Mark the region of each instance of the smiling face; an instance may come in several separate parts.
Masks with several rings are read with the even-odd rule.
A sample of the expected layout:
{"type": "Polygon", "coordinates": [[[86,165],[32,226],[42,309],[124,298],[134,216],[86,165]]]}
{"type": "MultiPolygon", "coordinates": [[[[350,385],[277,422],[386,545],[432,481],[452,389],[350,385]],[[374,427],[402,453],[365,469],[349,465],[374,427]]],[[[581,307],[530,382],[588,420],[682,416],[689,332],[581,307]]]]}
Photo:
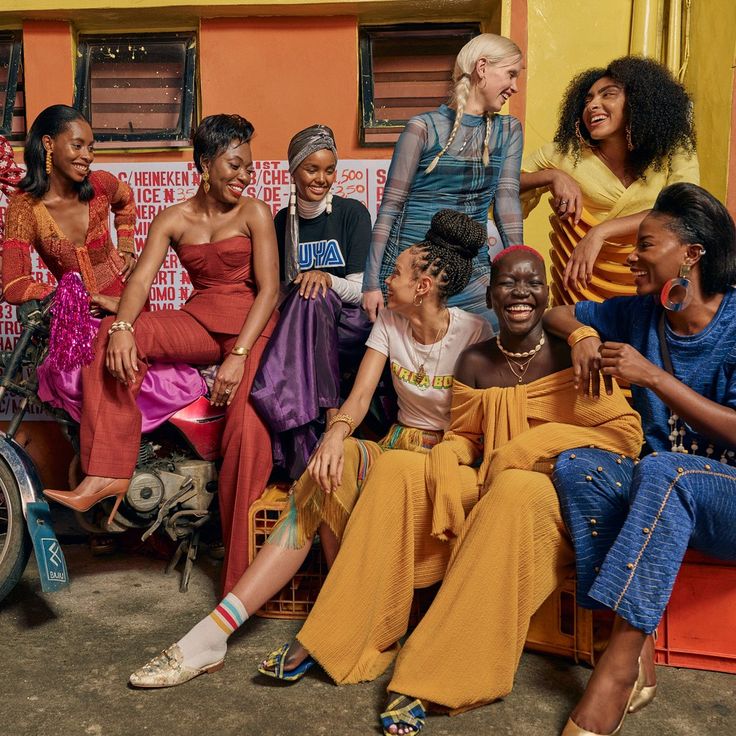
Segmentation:
{"type": "Polygon", "coordinates": [[[250,182],[253,172],[253,164],[251,151],[249,143],[242,143],[236,139],[231,142],[227,149],[210,161],[202,160],[203,170],[210,172],[210,196],[220,201],[232,204],[237,203],[243,194],[245,188],[250,182]]]}
{"type": "Polygon", "coordinates": [[[326,149],[314,152],[309,156],[297,167],[293,177],[299,197],[304,200],[314,202],[324,198],[335,180],[337,162],[333,153],[326,149]]]}
{"type": "Polygon", "coordinates": [[[90,174],[90,166],[94,159],[94,139],[92,130],[89,124],[82,118],[71,122],[53,138],[49,136],[43,136],[42,141],[46,150],[50,150],[52,155],[53,171],[58,175],[79,184],[90,174]]]}
{"type": "MultiPolygon", "coordinates": [[[[700,246],[686,244],[667,226],[671,219],[668,215],[652,212],[644,219],[639,228],[636,249],[627,257],[627,262],[634,276],[638,295],[659,295],[665,283],[671,279],[678,277],[680,268],[686,262],[691,266],[693,260],[691,250],[696,254],[700,251],[700,246]]],[[[672,296],[676,301],[677,295],[672,296]]]]}
{"type": "Polygon", "coordinates": [[[476,72],[479,80],[477,87],[485,112],[498,112],[509,98],[518,91],[518,79],[523,67],[523,61],[521,57],[510,58],[494,64],[484,58],[479,60],[476,65],[476,72]]]}
{"type": "Polygon", "coordinates": [[[532,254],[523,251],[511,252],[493,265],[492,280],[488,290],[489,306],[493,308],[499,320],[501,331],[515,336],[522,337],[531,332],[540,321],[548,303],[549,293],[546,278],[544,263],[532,254]]]}
{"type": "Polygon", "coordinates": [[[585,104],[582,114],[582,120],[589,133],[591,139],[597,141],[605,139],[618,134],[623,134],[627,123],[626,104],[626,95],[622,85],[609,77],[603,77],[592,85],[586,97],[585,104]]]}
{"type": "Polygon", "coordinates": [[[413,266],[416,254],[412,248],[408,248],[399,255],[395,263],[393,271],[386,280],[387,290],[387,307],[399,313],[405,313],[417,307],[415,301],[418,294],[424,299],[428,298],[432,285],[432,280],[430,276],[424,273],[418,275],[413,266]]]}

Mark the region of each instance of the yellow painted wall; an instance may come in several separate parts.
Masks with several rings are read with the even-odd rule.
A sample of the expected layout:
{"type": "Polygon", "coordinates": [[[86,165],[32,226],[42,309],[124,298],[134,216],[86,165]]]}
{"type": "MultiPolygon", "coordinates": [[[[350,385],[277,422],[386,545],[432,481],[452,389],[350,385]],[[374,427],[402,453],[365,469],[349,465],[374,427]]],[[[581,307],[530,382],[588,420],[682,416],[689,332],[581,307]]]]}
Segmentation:
{"type": "Polygon", "coordinates": [[[694,98],[702,185],[720,199],[725,201],[729,174],[728,167],[731,135],[732,97],[736,42],[736,2],[732,0],[697,0],[692,3],[690,59],[685,79],[685,83],[694,98]]]}
{"type": "MultiPolygon", "coordinates": [[[[528,12],[528,52],[525,82],[526,86],[525,152],[529,152],[552,140],[556,127],[558,108],[563,92],[572,77],[587,68],[606,65],[611,60],[628,53],[632,0],[607,0],[603,3],[586,0],[527,0],[528,12]]],[[[525,239],[527,243],[546,252],[549,244],[548,207],[543,200],[525,222],[525,239]]]]}

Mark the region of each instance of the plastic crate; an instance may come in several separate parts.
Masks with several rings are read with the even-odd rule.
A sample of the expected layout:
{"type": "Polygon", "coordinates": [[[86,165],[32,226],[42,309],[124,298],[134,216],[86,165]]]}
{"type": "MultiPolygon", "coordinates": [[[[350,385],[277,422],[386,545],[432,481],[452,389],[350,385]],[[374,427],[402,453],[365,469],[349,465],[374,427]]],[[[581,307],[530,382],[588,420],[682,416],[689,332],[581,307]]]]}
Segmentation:
{"type": "MultiPolygon", "coordinates": [[[[313,606],[327,572],[318,538],[316,537],[312,547],[300,569],[294,577],[277,595],[272,598],[257,612],[260,617],[286,619],[305,619],[313,606]]],[[[252,505],[249,512],[250,562],[265,543],[288,500],[288,485],[274,485],[267,488],[261,498],[252,505]]]]}
{"type": "Polygon", "coordinates": [[[577,662],[584,662],[594,665],[598,656],[604,649],[610,632],[612,613],[605,611],[593,611],[576,606],[575,581],[574,575],[568,579],[544,602],[531,619],[526,641],[525,648],[535,651],[573,658],[577,662]]]}
{"type": "Polygon", "coordinates": [[[736,673],[736,564],[714,559],[693,551],[688,551],[676,581],[670,601],[659,627],[656,651],[656,663],[666,665],[705,670],[736,673]]]}

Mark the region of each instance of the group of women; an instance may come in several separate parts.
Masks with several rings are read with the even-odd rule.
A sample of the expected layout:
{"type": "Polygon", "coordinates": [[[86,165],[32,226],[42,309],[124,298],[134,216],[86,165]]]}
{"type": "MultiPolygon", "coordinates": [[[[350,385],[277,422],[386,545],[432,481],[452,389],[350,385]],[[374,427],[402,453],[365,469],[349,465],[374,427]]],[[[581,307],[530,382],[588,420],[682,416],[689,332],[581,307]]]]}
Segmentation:
{"type": "Polygon", "coordinates": [[[47,293],[32,278],[29,250],[34,247],[55,276],[79,272],[93,307],[108,314],[99,325],[92,362],[48,387],[49,393],[80,392],[82,482],[74,491],[46,491],[47,497],[78,510],[124,494],[135,463],[139,427],[148,418],[147,393],[167,396],[169,414],[203,390],[188,366],[219,363],[209,400],[227,408],[220,477],[220,506],[227,553],[222,602],[182,638],[129,677],[135,687],[169,687],[222,667],[230,634],[295,574],[318,532],[331,572],[296,641],[274,650],[258,668],[265,675],[294,683],[317,663],[339,684],[371,680],[383,673],[398,654],[381,723],[385,734],[411,734],[423,729],[429,708],[457,713],[509,694],[532,614],[574,569],[580,605],[615,612],[610,642],[563,734],[619,734],[625,716],[649,704],[656,693],[653,637],[688,545],[723,558],[736,558],[736,469],[730,464],[736,443],[736,319],[736,230],[726,208],[697,184],[698,170],[689,97],[662,66],[631,56],[576,76],[564,97],[556,139],[522,164],[521,124],[499,110],[517,88],[523,57],[513,41],[486,33],[466,44],[456,59],[450,104],[410,120],[396,147],[376,225],[360,203],[331,196],[338,155],[332,130],[320,124],[296,133],[289,147],[291,202],[273,221],[264,203],[242,195],[252,172],[251,125],[237,114],[205,117],[194,135],[194,161],[203,178],[195,196],[158,214],[136,265],[129,246],[133,213],[130,189],[103,172],[90,172],[94,142],[89,124],[72,109],[57,105],[41,114],[29,132],[25,155],[27,172],[9,206],[2,269],[6,299],[15,303],[47,293]],[[583,292],[606,255],[631,270],[637,294],[547,309],[550,295],[543,255],[522,244],[522,198],[533,203],[546,188],[552,195],[553,217],[581,235],[564,269],[564,281],[583,292]],[[273,457],[295,479],[287,506],[266,546],[247,566],[247,507],[265,488],[273,457]],[[180,310],[146,311],[148,291],[171,245],[194,284],[192,296],[180,310]],[[351,436],[364,419],[387,367],[397,396],[398,419],[379,442],[351,436]],[[430,609],[402,646],[415,588],[440,585],[430,609]],[[490,205],[505,248],[489,263],[486,222],[490,205]],[[116,215],[117,251],[112,245],[105,219],[110,208],[116,215]],[[631,405],[613,379],[631,384],[631,405]],[[315,244],[333,243],[330,259],[315,244]]]}

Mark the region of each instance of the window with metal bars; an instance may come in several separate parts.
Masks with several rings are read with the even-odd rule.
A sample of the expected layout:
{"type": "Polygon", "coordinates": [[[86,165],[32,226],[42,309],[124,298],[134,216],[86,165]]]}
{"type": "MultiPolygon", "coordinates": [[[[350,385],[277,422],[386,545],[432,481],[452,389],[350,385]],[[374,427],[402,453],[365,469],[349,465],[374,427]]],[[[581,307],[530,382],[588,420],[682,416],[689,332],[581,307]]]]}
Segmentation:
{"type": "Polygon", "coordinates": [[[363,145],[386,145],[396,142],[405,124],[412,116],[437,107],[448,100],[455,58],[460,49],[472,38],[480,32],[478,24],[462,24],[381,26],[360,28],[360,41],[361,108],[362,112],[361,141],[363,145]]]}
{"type": "Polygon", "coordinates": [[[22,141],[25,137],[26,128],[23,80],[21,32],[0,32],[0,134],[12,141],[22,141]]]}
{"type": "Polygon", "coordinates": [[[83,36],[79,37],[75,93],[75,105],[90,121],[97,141],[131,145],[184,146],[189,144],[195,111],[195,36],[194,32],[125,35],[83,36]]]}

